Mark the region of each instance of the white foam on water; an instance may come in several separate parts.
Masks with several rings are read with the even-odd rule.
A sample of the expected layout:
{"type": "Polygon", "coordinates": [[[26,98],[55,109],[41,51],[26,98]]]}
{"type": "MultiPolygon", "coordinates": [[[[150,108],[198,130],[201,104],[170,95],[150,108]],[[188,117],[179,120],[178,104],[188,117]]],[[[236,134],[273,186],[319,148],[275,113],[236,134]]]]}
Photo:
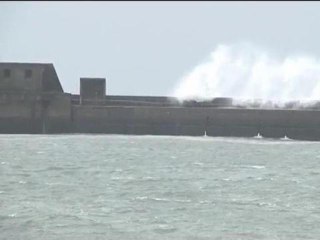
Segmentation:
{"type": "Polygon", "coordinates": [[[144,180],[158,180],[158,178],[155,178],[150,176],[146,176],[141,178],[144,180]]]}
{"type": "Polygon", "coordinates": [[[259,169],[265,169],[265,166],[257,165],[252,165],[254,166],[249,166],[250,168],[259,169]]]}
{"type": "Polygon", "coordinates": [[[277,56],[262,48],[249,43],[228,44],[223,44],[219,45],[212,51],[207,60],[197,66],[190,72],[183,77],[177,85],[172,94],[180,100],[209,100],[219,97],[232,97],[235,105],[247,105],[254,104],[263,105],[263,107],[273,107],[276,105],[282,106],[289,103],[295,105],[313,105],[320,97],[320,58],[312,56],[300,55],[294,55],[283,57],[277,56]]]}
{"type": "Polygon", "coordinates": [[[175,199],[172,201],[184,203],[188,203],[192,201],[189,199],[184,200],[182,199],[178,200],[180,199],[175,199]]]}
{"type": "Polygon", "coordinates": [[[193,165],[202,166],[203,166],[203,163],[201,162],[194,162],[193,165]]]}
{"type": "Polygon", "coordinates": [[[155,198],[150,198],[151,200],[158,201],[163,201],[167,202],[171,200],[166,198],[161,198],[153,197],[155,198]]]}
{"type": "Polygon", "coordinates": [[[146,196],[139,196],[134,198],[137,200],[145,200],[149,198],[146,196]]]}

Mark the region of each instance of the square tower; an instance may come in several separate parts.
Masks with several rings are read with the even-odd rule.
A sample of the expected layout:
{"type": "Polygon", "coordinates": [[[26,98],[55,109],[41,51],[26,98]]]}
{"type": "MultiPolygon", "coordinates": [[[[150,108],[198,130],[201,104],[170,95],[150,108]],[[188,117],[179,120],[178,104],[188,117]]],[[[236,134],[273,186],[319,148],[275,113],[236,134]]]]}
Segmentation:
{"type": "Polygon", "coordinates": [[[80,103],[82,104],[85,100],[92,102],[96,101],[98,102],[105,99],[106,91],[106,79],[104,78],[80,78],[80,103]]]}

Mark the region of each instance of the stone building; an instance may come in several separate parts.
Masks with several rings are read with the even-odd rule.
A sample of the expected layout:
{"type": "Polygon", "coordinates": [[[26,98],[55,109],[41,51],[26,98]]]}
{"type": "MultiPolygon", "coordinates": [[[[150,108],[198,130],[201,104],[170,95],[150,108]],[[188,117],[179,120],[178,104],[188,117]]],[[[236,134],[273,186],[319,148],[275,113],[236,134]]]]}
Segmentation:
{"type": "Polygon", "coordinates": [[[39,93],[44,92],[51,92],[62,93],[63,89],[61,85],[53,64],[33,63],[0,63],[0,91],[11,92],[35,92],[39,93]]]}

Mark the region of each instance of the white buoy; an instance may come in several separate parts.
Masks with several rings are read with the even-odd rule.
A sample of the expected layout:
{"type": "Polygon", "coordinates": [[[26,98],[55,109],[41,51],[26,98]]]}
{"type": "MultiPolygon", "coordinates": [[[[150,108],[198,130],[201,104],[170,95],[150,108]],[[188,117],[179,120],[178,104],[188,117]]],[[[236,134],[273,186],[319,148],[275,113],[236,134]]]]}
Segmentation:
{"type": "Polygon", "coordinates": [[[207,136],[206,130],[204,133],[204,137],[208,137],[207,136]]]}
{"type": "Polygon", "coordinates": [[[263,138],[258,131],[257,137],[256,135],[254,138],[258,138],[259,139],[263,138]]]}
{"type": "Polygon", "coordinates": [[[281,139],[284,140],[292,140],[286,136],[286,135],[281,139]]]}

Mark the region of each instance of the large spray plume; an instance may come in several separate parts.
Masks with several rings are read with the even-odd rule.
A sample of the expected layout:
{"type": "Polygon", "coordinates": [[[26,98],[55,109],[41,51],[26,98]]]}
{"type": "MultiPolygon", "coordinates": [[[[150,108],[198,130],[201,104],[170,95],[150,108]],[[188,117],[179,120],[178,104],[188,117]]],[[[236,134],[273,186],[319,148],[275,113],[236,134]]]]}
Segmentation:
{"type": "Polygon", "coordinates": [[[320,99],[320,59],[307,56],[289,56],[282,58],[273,56],[266,51],[248,44],[236,44],[234,45],[219,45],[210,55],[209,59],[203,63],[197,66],[188,74],[184,77],[178,85],[173,95],[181,100],[210,100],[217,97],[230,97],[239,102],[249,102],[257,101],[264,102],[285,103],[291,101],[298,101],[302,103],[314,102],[320,99]]]}

